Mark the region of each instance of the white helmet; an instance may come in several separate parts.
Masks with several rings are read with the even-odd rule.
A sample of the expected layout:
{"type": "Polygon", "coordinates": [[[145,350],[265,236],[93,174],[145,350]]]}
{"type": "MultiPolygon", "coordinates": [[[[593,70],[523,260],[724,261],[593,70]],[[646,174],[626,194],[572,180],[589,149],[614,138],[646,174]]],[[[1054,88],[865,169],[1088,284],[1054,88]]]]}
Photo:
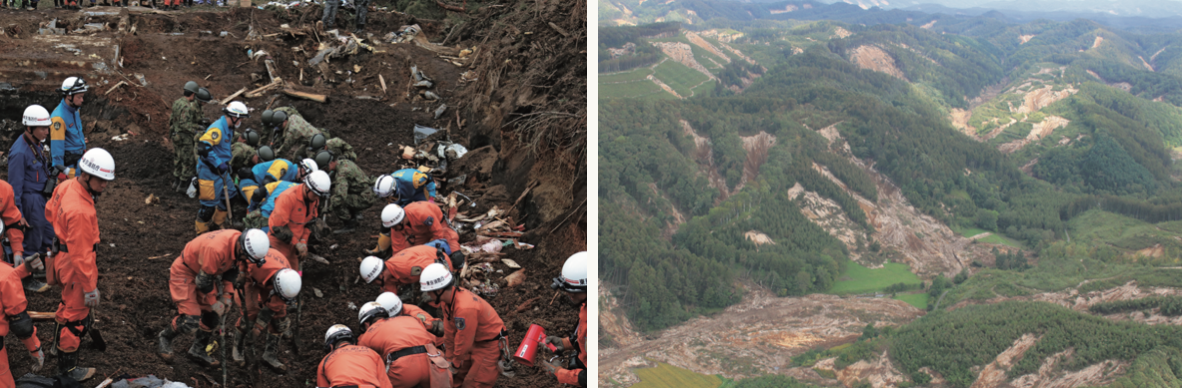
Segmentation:
{"type": "Polygon", "coordinates": [[[359,324],[363,325],[374,318],[384,318],[388,317],[387,310],[382,307],[378,302],[368,302],[360,307],[358,315],[359,324]]]}
{"type": "Polygon", "coordinates": [[[390,175],[383,174],[376,179],[373,189],[375,195],[380,198],[387,198],[393,194],[395,182],[395,178],[390,175]]]}
{"type": "Polygon", "coordinates": [[[331,348],[335,343],[346,339],[353,340],[353,334],[350,328],[342,324],[337,324],[332,326],[326,331],[325,338],[325,346],[331,349],[331,348]]]}
{"type": "Polygon", "coordinates": [[[84,93],[88,91],[88,86],[82,78],[78,77],[69,77],[64,80],[61,88],[59,91],[63,96],[68,96],[80,93],[84,93]]]}
{"type": "Polygon", "coordinates": [[[34,104],[27,107],[23,114],[23,125],[30,127],[36,127],[49,126],[51,123],[50,113],[42,106],[34,104]]]}
{"type": "Polygon", "coordinates": [[[245,118],[249,117],[249,113],[247,108],[245,104],[239,101],[232,101],[223,111],[225,114],[231,117],[240,118],[245,118]]]}
{"type": "Polygon", "coordinates": [[[330,194],[331,186],[331,180],[327,173],[323,171],[315,171],[304,178],[304,184],[315,194],[320,197],[325,197],[330,194]]]}
{"type": "Polygon", "coordinates": [[[385,262],[380,258],[373,256],[368,256],[360,263],[360,273],[363,279],[367,284],[372,282],[378,278],[385,266],[385,262]]]}
{"type": "Polygon", "coordinates": [[[300,163],[301,174],[308,174],[312,172],[319,171],[319,168],[317,164],[314,160],[309,158],[304,158],[300,163]]]}
{"type": "Polygon", "coordinates": [[[399,315],[403,309],[403,303],[400,298],[394,292],[385,292],[379,295],[375,301],[387,310],[388,316],[393,317],[399,315]]]}
{"type": "Polygon", "coordinates": [[[92,148],[84,153],[78,164],[82,171],[103,180],[110,181],[115,179],[115,164],[113,158],[110,153],[101,148],[92,148]]]}
{"type": "Polygon", "coordinates": [[[587,274],[588,270],[588,260],[590,255],[586,250],[575,254],[567,259],[563,267],[560,277],[555,278],[552,284],[552,288],[574,293],[586,293],[587,289],[588,278],[587,274]]]}
{"type": "Polygon", "coordinates": [[[453,281],[453,277],[451,273],[443,264],[437,263],[432,263],[425,268],[421,273],[420,278],[421,291],[427,292],[442,289],[451,285],[453,281]]]}
{"type": "Polygon", "coordinates": [[[249,229],[241,234],[239,242],[246,252],[250,262],[260,266],[265,262],[265,258],[270,248],[270,243],[267,234],[260,229],[249,229]]]}
{"type": "Polygon", "coordinates": [[[389,228],[402,222],[405,216],[405,212],[402,207],[396,204],[389,204],[382,210],[381,217],[383,227],[389,228]]]}
{"type": "Polygon", "coordinates": [[[275,293],[279,295],[283,300],[288,301],[294,300],[302,288],[302,280],[298,272],[289,268],[283,268],[274,275],[273,286],[275,293]]]}

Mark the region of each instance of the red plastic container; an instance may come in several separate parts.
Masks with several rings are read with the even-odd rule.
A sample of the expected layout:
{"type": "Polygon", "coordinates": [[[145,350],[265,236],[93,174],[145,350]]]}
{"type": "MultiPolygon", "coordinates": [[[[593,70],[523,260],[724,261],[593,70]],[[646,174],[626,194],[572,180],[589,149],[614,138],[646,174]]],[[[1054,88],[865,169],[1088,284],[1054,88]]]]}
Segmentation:
{"type": "MultiPolygon", "coordinates": [[[[515,360],[530,367],[534,366],[534,361],[538,346],[541,342],[545,341],[547,337],[543,328],[536,324],[531,324],[521,344],[513,356],[515,360]]],[[[552,351],[556,351],[557,348],[551,344],[545,344],[552,351]]]]}

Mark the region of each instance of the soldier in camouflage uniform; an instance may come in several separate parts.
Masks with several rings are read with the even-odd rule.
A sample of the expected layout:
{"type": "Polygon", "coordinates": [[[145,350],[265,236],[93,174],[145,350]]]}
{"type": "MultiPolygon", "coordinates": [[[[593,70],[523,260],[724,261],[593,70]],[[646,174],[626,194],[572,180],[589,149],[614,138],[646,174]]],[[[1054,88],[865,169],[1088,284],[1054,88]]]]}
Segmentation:
{"type": "Polygon", "coordinates": [[[332,181],[332,189],[327,206],[327,213],[335,216],[344,223],[343,227],[333,233],[346,233],[355,229],[358,223],[357,217],[360,213],[374,204],[376,199],[372,191],[373,180],[351,160],[337,157],[331,150],[323,150],[316,155],[315,160],[322,170],[329,171],[332,181]]]}
{"type": "MultiPolygon", "coordinates": [[[[292,160],[299,160],[311,157],[305,146],[309,143],[314,135],[321,134],[328,136],[327,131],[315,127],[306,121],[294,107],[283,107],[274,110],[265,124],[273,129],[269,143],[276,152],[277,157],[292,160]]],[[[268,115],[264,111],[264,120],[268,115]]]]}
{"type": "Polygon", "coordinates": [[[173,174],[176,179],[173,187],[178,190],[184,190],[196,174],[195,167],[197,163],[196,144],[196,139],[203,131],[208,123],[202,124],[205,120],[201,107],[198,102],[206,103],[210,101],[211,97],[208,91],[199,87],[196,82],[190,81],[184,85],[184,96],[173,103],[170,121],[170,137],[174,147],[174,163],[173,174]]]}

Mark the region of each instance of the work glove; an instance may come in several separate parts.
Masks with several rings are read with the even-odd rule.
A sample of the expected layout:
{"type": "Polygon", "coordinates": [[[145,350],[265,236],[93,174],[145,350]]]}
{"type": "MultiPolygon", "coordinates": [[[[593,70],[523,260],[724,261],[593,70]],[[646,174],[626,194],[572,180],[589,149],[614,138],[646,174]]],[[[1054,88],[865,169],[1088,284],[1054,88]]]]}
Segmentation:
{"type": "Polygon", "coordinates": [[[41,257],[41,253],[36,253],[24,260],[24,265],[28,266],[28,267],[32,273],[32,270],[40,270],[44,269],[44,265],[41,257]]]}
{"type": "Polygon", "coordinates": [[[564,343],[563,338],[559,336],[548,336],[544,342],[552,344],[557,348],[557,352],[561,352],[565,350],[563,344],[564,343]]]}
{"type": "Polygon", "coordinates": [[[307,256],[308,252],[308,248],[306,243],[298,243],[295,247],[297,248],[298,254],[300,258],[304,258],[307,256]]]}
{"type": "Polygon", "coordinates": [[[443,322],[439,320],[433,322],[429,331],[431,333],[437,337],[441,337],[444,336],[444,331],[443,322]]]}
{"type": "Polygon", "coordinates": [[[39,348],[35,351],[30,353],[31,357],[37,362],[32,367],[32,372],[36,372],[40,370],[44,365],[45,357],[43,350],[39,348]]]}
{"type": "Polygon", "coordinates": [[[97,288],[93,290],[84,293],[84,305],[89,308],[94,308],[98,306],[100,299],[99,291],[97,288]]]}
{"type": "Polygon", "coordinates": [[[18,252],[14,252],[13,257],[13,265],[14,267],[18,267],[24,264],[24,259],[23,254],[18,252]]]}
{"type": "Polygon", "coordinates": [[[561,369],[557,364],[549,361],[541,361],[540,363],[547,373],[551,375],[555,375],[558,370],[561,369]]]}
{"type": "Polygon", "coordinates": [[[225,314],[228,310],[232,302],[229,298],[227,294],[221,298],[211,306],[211,309],[220,316],[225,314]]]}
{"type": "Polygon", "coordinates": [[[219,174],[225,174],[229,169],[229,165],[225,162],[223,162],[217,166],[217,171],[218,169],[219,174]]]}

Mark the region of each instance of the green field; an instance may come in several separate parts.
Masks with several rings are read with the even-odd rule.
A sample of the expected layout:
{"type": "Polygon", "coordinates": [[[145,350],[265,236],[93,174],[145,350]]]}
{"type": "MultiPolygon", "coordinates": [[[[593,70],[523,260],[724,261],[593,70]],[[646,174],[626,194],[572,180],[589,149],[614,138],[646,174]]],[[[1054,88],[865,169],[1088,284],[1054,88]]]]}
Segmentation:
{"type": "Polygon", "coordinates": [[[664,363],[660,363],[657,367],[651,368],[637,369],[636,372],[641,382],[631,386],[634,388],[719,388],[723,383],[722,379],[717,376],[713,376],[700,374],[664,363]]]}
{"type": "Polygon", "coordinates": [[[901,300],[918,308],[926,311],[929,300],[929,295],[921,290],[917,293],[909,294],[901,294],[897,295],[894,299],[901,300]]]}
{"type": "Polygon", "coordinates": [[[675,97],[668,93],[652,82],[646,81],[616,84],[599,85],[599,98],[635,98],[658,99],[674,99],[675,97]]]}
{"type": "Polygon", "coordinates": [[[597,75],[599,85],[607,84],[634,81],[644,81],[648,75],[653,74],[653,70],[646,66],[623,72],[597,75]]]}
{"type": "Polygon", "coordinates": [[[669,60],[661,64],[656,67],[656,77],[676,91],[680,95],[687,98],[692,95],[691,88],[697,86],[704,81],[708,80],[707,76],[682,64],[675,61],[669,60]]]}
{"type": "Polygon", "coordinates": [[[850,262],[846,272],[828,292],[832,294],[854,294],[878,291],[896,283],[917,284],[923,283],[916,275],[911,272],[908,265],[896,263],[886,263],[882,269],[869,269],[855,262],[850,262]]]}
{"type": "Polygon", "coordinates": [[[964,237],[969,238],[982,233],[989,232],[983,229],[975,228],[967,228],[950,225],[950,229],[964,237]]]}
{"type": "MultiPolygon", "coordinates": [[[[982,243],[986,243],[1009,246],[1014,248],[1023,249],[1023,245],[1019,242],[994,232],[990,232],[992,235],[976,240],[982,243]]],[[[969,238],[989,231],[977,228],[968,228],[953,226],[949,226],[953,231],[967,238],[969,238]]]]}

